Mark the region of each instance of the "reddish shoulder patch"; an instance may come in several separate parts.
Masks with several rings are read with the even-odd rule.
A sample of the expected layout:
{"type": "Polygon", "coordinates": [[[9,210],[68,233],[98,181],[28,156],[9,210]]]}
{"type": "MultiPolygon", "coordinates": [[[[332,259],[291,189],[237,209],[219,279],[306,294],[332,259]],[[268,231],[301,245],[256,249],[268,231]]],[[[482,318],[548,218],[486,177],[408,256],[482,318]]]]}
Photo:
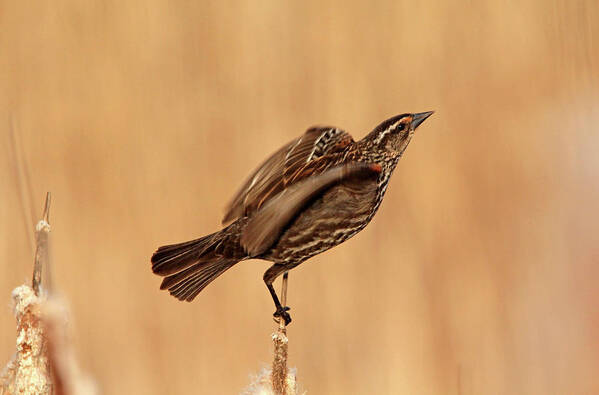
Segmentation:
{"type": "Polygon", "coordinates": [[[371,164],[369,167],[371,171],[378,173],[381,173],[382,171],[382,166],[379,164],[378,164],[374,163],[376,164],[371,164]]]}

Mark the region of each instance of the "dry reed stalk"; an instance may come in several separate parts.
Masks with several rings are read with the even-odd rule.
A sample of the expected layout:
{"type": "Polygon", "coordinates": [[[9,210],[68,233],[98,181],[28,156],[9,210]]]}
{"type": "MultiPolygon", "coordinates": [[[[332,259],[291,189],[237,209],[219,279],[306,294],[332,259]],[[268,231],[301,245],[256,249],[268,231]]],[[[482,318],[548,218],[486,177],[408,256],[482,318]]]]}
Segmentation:
{"type": "Polygon", "coordinates": [[[33,394],[43,395],[47,394],[62,395],[78,394],[85,395],[96,393],[93,383],[81,375],[66,335],[67,310],[65,304],[52,297],[48,300],[47,292],[42,288],[42,270],[46,271],[45,279],[49,279],[49,238],[50,226],[49,221],[50,193],[47,193],[43,216],[36,226],[36,249],[32,281],[32,285],[21,285],[13,291],[12,296],[17,326],[16,353],[0,375],[0,395],[33,394]]]}
{"type": "MultiPolygon", "coordinates": [[[[299,393],[297,386],[295,370],[289,370],[287,366],[288,350],[288,341],[285,322],[280,317],[277,332],[272,334],[272,338],[274,345],[274,357],[271,369],[263,369],[259,375],[252,380],[252,384],[242,393],[245,395],[295,395],[299,393]]],[[[288,273],[284,273],[282,281],[281,300],[282,305],[286,306],[286,301],[288,281],[288,273]]]]}
{"type": "MultiPolygon", "coordinates": [[[[287,366],[288,348],[288,341],[286,329],[285,319],[279,318],[279,326],[278,331],[272,335],[274,346],[274,358],[272,366],[271,380],[274,393],[278,395],[288,395],[296,391],[290,392],[288,386],[288,370],[287,366]]],[[[286,302],[288,279],[288,272],[284,272],[282,281],[281,300],[282,306],[286,306],[286,302]]],[[[293,384],[295,384],[295,377],[293,377],[293,384]]]]}
{"type": "Polygon", "coordinates": [[[49,218],[50,195],[48,192],[44,208],[43,219],[38,222],[35,233],[36,245],[36,250],[32,282],[32,286],[24,285],[18,287],[13,291],[12,296],[17,324],[17,331],[16,354],[6,367],[0,377],[0,394],[51,394],[52,390],[49,361],[47,357],[47,340],[44,334],[42,308],[45,298],[42,294],[41,283],[42,268],[48,259],[48,235],[50,231],[49,218]]]}
{"type": "Polygon", "coordinates": [[[52,389],[49,362],[47,356],[47,341],[43,334],[42,308],[43,298],[38,297],[30,286],[23,285],[16,288],[12,294],[17,325],[16,353],[13,358],[8,364],[0,376],[0,394],[4,395],[13,394],[51,394],[52,389]]]}
{"type": "Polygon", "coordinates": [[[48,248],[49,244],[48,242],[50,230],[49,215],[51,200],[51,193],[47,191],[42,218],[36,226],[35,232],[36,248],[34,265],[32,283],[32,287],[37,297],[41,295],[42,271],[45,266],[47,271],[49,268],[49,252],[48,248]]]}

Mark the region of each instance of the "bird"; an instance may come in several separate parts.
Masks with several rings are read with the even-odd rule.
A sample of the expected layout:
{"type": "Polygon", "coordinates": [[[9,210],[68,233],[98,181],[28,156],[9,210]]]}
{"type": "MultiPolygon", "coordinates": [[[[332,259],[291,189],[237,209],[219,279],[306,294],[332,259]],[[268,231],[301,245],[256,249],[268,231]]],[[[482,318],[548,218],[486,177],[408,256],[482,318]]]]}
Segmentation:
{"type": "Polygon", "coordinates": [[[252,173],[227,206],[220,231],[186,242],[159,247],[151,256],[152,272],[163,277],[160,289],[167,290],[179,300],[191,302],[205,287],[231,267],[242,261],[255,258],[273,262],[262,277],[277,308],[272,316],[288,325],[291,321],[288,306],[282,306],[273,287],[274,280],[308,259],[346,241],[364,228],[376,213],[382,201],[392,174],[417,129],[434,111],[417,113],[406,113],[394,116],[382,122],[361,140],[355,141],[350,134],[339,128],[327,126],[312,126],[302,135],[283,146],[268,158],[252,173]]]}

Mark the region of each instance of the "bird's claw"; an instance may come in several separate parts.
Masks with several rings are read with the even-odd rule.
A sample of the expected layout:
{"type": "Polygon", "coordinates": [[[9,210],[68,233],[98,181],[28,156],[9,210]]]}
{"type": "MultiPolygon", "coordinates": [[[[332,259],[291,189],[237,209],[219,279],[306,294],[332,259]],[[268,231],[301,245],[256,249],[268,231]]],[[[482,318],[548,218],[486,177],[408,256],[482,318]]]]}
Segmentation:
{"type": "Polygon", "coordinates": [[[273,315],[273,318],[274,316],[276,322],[280,322],[279,321],[281,317],[284,321],[286,326],[289,325],[289,324],[292,320],[288,312],[286,312],[290,310],[290,307],[286,306],[285,307],[281,307],[277,309],[273,315]]]}

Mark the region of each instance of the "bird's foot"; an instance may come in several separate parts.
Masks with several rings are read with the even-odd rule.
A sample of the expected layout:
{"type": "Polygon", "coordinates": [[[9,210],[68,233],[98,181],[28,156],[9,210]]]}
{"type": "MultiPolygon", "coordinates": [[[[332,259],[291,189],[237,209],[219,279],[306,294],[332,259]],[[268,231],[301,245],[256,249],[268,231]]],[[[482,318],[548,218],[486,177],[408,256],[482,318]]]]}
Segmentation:
{"type": "Polygon", "coordinates": [[[291,317],[287,311],[291,308],[286,306],[285,307],[281,307],[277,309],[273,315],[273,318],[274,316],[276,322],[280,322],[281,317],[284,321],[286,326],[292,321],[291,317]]]}

